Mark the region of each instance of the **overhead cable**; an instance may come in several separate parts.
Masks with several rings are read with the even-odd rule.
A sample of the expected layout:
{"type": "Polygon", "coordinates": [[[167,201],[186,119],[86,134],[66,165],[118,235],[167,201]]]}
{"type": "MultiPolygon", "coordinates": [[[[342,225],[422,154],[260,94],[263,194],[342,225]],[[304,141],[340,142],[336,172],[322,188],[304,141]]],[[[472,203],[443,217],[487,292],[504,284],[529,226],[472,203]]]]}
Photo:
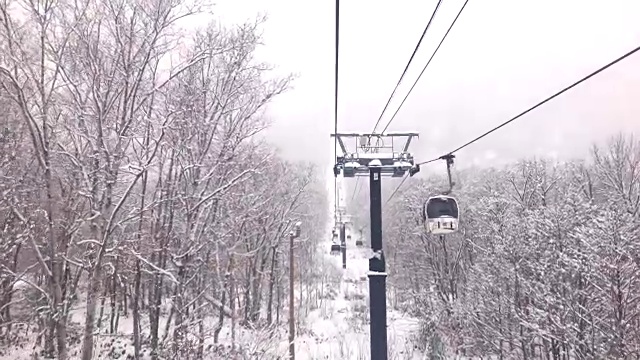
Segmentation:
{"type": "MultiPolygon", "coordinates": [[[[337,137],[338,129],[338,100],[339,78],[339,7],[339,0],[336,0],[335,11],[335,75],[334,82],[335,80],[334,95],[334,162],[337,157],[337,153],[338,141],[337,137]]],[[[338,177],[334,176],[334,214],[337,214],[338,204],[338,199],[337,178],[338,177]]]]}
{"type": "Polygon", "coordinates": [[[388,99],[373,128],[372,133],[375,133],[376,129],[389,105],[399,86],[407,72],[427,32],[443,0],[439,0],[425,28],[424,29],[420,38],[414,49],[412,54],[391,94],[388,99]]]}
{"type": "MultiPolygon", "coordinates": [[[[461,150],[509,124],[520,118],[530,112],[581,84],[634,54],[640,51],[640,46],[637,47],[620,56],[568,86],[548,97],[538,103],[506,121],[496,126],[473,139],[445,154],[441,156],[415,164],[418,166],[434,162],[440,160],[461,150]]],[[[404,180],[394,191],[390,197],[387,200],[388,203],[404,183],[404,180]]]]}
{"type": "Polygon", "coordinates": [[[387,129],[398,113],[411,93],[433,59],[444,42],[448,35],[460,16],[462,12],[465,8],[469,0],[466,0],[454,19],[446,32],[426,64],[413,84],[408,92],[405,96],[400,104],[382,131],[383,134],[387,129]]]}
{"type": "Polygon", "coordinates": [[[552,100],[595,76],[609,68],[634,54],[640,50],[640,45],[632,50],[619,57],[594,71],[568,86],[541,101],[535,105],[522,112],[508,120],[498,125],[482,134],[458,147],[442,156],[423,162],[417,164],[422,165],[442,159],[443,157],[457,152],[509,124],[520,118],[530,112],[552,100]]]}

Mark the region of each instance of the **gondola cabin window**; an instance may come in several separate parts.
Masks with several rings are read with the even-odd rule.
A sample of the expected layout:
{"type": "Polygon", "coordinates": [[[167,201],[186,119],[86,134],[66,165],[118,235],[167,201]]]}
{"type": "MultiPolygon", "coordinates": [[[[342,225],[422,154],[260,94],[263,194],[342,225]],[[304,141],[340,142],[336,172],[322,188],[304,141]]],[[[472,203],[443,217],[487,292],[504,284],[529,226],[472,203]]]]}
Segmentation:
{"type": "Polygon", "coordinates": [[[455,199],[451,197],[445,197],[434,197],[429,199],[426,205],[426,214],[428,219],[436,219],[444,217],[449,217],[457,219],[459,215],[457,203],[455,199]]]}

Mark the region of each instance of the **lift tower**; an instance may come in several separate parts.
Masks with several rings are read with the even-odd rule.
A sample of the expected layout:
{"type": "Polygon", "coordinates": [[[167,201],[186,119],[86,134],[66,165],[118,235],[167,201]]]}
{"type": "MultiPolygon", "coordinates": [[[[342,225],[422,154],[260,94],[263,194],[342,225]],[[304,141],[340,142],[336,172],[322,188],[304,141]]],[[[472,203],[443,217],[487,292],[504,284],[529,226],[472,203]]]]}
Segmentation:
{"type": "Polygon", "coordinates": [[[336,138],[342,152],[342,156],[337,156],[333,172],[336,177],[342,174],[345,179],[357,176],[369,176],[370,190],[370,213],[371,235],[370,242],[373,253],[369,261],[370,321],[370,348],[372,360],[387,360],[386,281],[386,267],[383,251],[382,230],[381,176],[402,177],[408,172],[411,176],[419,171],[419,167],[414,164],[413,156],[408,150],[412,139],[419,136],[415,131],[405,133],[368,134],[350,133],[337,133],[330,135],[336,138]]]}

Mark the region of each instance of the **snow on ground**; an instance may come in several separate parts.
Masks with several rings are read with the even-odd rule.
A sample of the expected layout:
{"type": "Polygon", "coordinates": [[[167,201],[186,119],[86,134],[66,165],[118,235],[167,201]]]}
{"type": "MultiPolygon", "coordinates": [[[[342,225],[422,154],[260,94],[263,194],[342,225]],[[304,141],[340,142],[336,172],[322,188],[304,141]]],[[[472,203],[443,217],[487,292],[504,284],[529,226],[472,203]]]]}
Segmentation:
{"type": "MultiPolygon", "coordinates": [[[[369,336],[369,319],[368,260],[372,251],[367,248],[356,248],[354,240],[347,243],[347,269],[342,269],[341,255],[333,256],[329,254],[331,240],[321,243],[319,248],[323,278],[317,285],[320,295],[319,301],[302,322],[295,341],[296,349],[296,360],[357,360],[370,359],[369,336]]],[[[388,360],[426,359],[413,345],[419,326],[418,321],[390,308],[387,300],[388,360]]],[[[288,344],[285,325],[279,329],[277,334],[237,327],[236,343],[242,344],[251,359],[262,360],[287,359],[288,344]]],[[[132,359],[133,349],[131,342],[133,328],[131,317],[120,319],[119,336],[101,334],[96,337],[96,359],[132,359]]],[[[24,343],[16,344],[4,354],[0,353],[0,360],[31,360],[33,338],[24,343]]],[[[76,309],[72,312],[70,328],[79,335],[84,315],[84,301],[79,301],[76,309]]],[[[205,343],[205,359],[216,359],[220,357],[212,354],[214,345],[211,338],[206,338],[205,343]]],[[[229,347],[231,334],[227,324],[220,334],[220,346],[229,347]]],[[[80,343],[77,334],[70,346],[70,358],[78,358],[80,343]]],[[[213,328],[217,322],[216,316],[205,319],[207,326],[213,328]]],[[[149,326],[145,315],[142,324],[143,329],[149,326]]],[[[148,359],[148,349],[145,349],[143,359],[148,359]]],[[[338,202],[345,204],[342,194],[338,202]]],[[[332,176],[328,185],[333,183],[332,176]]],[[[167,321],[163,318],[162,325],[167,321]]]]}
{"type": "MultiPolygon", "coordinates": [[[[306,328],[309,333],[300,334],[296,340],[296,359],[360,360],[370,358],[369,337],[369,295],[367,274],[368,270],[368,259],[372,250],[365,248],[357,248],[353,242],[347,244],[347,268],[342,270],[342,257],[329,255],[330,241],[321,244],[320,250],[324,255],[325,265],[323,269],[333,275],[333,281],[329,281],[325,284],[327,297],[318,308],[310,313],[306,320],[306,328]]],[[[388,356],[390,360],[398,359],[407,360],[425,358],[413,347],[413,339],[418,330],[418,321],[388,307],[387,311],[388,335],[388,356]]]]}
{"type": "MultiPolygon", "coordinates": [[[[296,359],[300,360],[333,359],[337,360],[370,359],[369,338],[369,307],[367,270],[371,250],[367,248],[357,248],[353,241],[347,244],[347,269],[342,269],[341,256],[329,256],[330,240],[321,244],[321,268],[324,276],[322,281],[316,285],[321,296],[314,308],[302,322],[296,338],[296,359]]],[[[387,315],[388,329],[388,352],[390,360],[400,359],[407,360],[425,358],[413,347],[413,339],[418,329],[418,321],[388,307],[387,315]]],[[[288,345],[285,325],[280,328],[277,335],[248,329],[238,326],[236,340],[250,354],[250,358],[263,360],[287,358],[288,345]]],[[[130,359],[133,353],[131,317],[122,317],[120,321],[118,335],[105,334],[104,322],[100,333],[96,338],[96,359],[130,359]]],[[[71,314],[69,327],[70,333],[70,354],[72,359],[78,358],[80,347],[79,335],[84,318],[84,299],[78,301],[71,314]]],[[[23,360],[32,359],[34,338],[24,341],[0,352],[0,360],[23,360]]],[[[220,345],[228,347],[231,342],[228,320],[220,335],[220,345]]],[[[213,354],[212,347],[216,347],[210,337],[205,342],[205,359],[215,359],[220,357],[213,354]]],[[[207,327],[213,328],[217,323],[217,318],[207,318],[207,327]]],[[[142,326],[145,331],[149,327],[147,316],[144,316],[142,326]]],[[[143,359],[149,359],[148,349],[143,349],[143,359]]],[[[163,318],[162,330],[167,319],[163,318]]],[[[165,332],[161,331],[161,339],[165,332]]]]}
{"type": "MultiPolygon", "coordinates": [[[[334,360],[369,359],[369,315],[368,282],[367,274],[370,249],[358,249],[353,242],[347,244],[347,269],[342,269],[341,256],[329,255],[330,242],[321,243],[322,265],[325,280],[317,285],[323,294],[317,306],[302,322],[296,341],[296,360],[310,360],[323,359],[334,360]]],[[[390,360],[408,360],[425,358],[413,347],[413,339],[418,329],[418,321],[388,307],[387,315],[388,329],[388,352],[390,360]]],[[[237,343],[242,344],[251,359],[286,359],[288,347],[286,331],[281,328],[277,337],[280,341],[260,331],[254,331],[238,326],[237,343]]],[[[120,319],[119,335],[99,334],[96,339],[96,359],[125,359],[132,358],[133,348],[131,340],[133,327],[130,317],[120,319]]],[[[78,358],[80,344],[78,336],[84,317],[84,302],[80,300],[71,315],[70,332],[75,334],[70,344],[70,358],[78,358]]],[[[0,354],[0,360],[23,360],[32,359],[33,347],[33,338],[5,350],[4,354],[0,354]]],[[[229,327],[225,326],[220,335],[220,345],[227,346],[231,343],[229,327]]],[[[209,337],[205,342],[205,359],[220,358],[212,353],[213,341],[209,337]]],[[[216,325],[217,319],[211,318],[206,322],[212,327],[216,325]]],[[[143,350],[143,359],[148,359],[148,349],[143,350]]],[[[149,327],[145,316],[142,323],[143,328],[149,327]]]]}
{"type": "MultiPolygon", "coordinates": [[[[283,359],[287,349],[280,347],[278,339],[286,339],[286,332],[281,328],[275,333],[268,330],[259,330],[249,329],[238,324],[236,328],[235,341],[232,341],[232,334],[228,318],[220,333],[218,343],[214,344],[212,333],[218,322],[217,316],[210,316],[205,318],[205,330],[208,335],[204,341],[204,360],[215,360],[230,357],[219,354],[228,354],[231,350],[231,344],[235,343],[235,349],[240,349],[252,359],[283,359]]],[[[120,318],[117,334],[108,334],[106,330],[108,321],[107,310],[99,332],[95,336],[94,360],[120,359],[125,360],[134,359],[133,334],[133,322],[131,316],[120,318]]],[[[26,360],[41,359],[38,355],[41,350],[40,346],[34,346],[36,336],[34,328],[35,324],[17,326],[15,330],[20,335],[9,345],[0,347],[0,360],[26,360]]],[[[71,311],[68,326],[68,351],[70,360],[80,359],[81,346],[80,335],[86,311],[84,299],[80,299],[71,311]]],[[[161,344],[165,344],[165,328],[170,305],[166,303],[163,306],[160,334],[161,344]]],[[[151,360],[150,349],[146,341],[141,350],[141,360],[151,360]]],[[[149,327],[148,315],[144,315],[141,319],[141,326],[144,333],[148,333],[149,327]]]]}

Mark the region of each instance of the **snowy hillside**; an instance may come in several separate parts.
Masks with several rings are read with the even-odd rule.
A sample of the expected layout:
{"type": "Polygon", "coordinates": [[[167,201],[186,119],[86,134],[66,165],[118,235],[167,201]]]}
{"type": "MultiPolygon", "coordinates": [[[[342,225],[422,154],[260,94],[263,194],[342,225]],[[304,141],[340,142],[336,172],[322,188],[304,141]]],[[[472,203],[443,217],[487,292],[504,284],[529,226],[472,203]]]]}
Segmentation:
{"type": "MultiPolygon", "coordinates": [[[[369,311],[368,280],[367,275],[369,250],[365,248],[357,248],[354,243],[347,243],[347,269],[342,269],[341,257],[329,255],[328,251],[331,241],[321,244],[321,251],[325,253],[326,268],[332,278],[330,283],[325,284],[325,292],[327,296],[319,308],[313,311],[306,320],[310,332],[298,339],[297,358],[306,359],[358,360],[370,358],[369,337],[369,311]]],[[[414,350],[413,339],[418,329],[418,320],[407,317],[396,311],[388,310],[388,327],[389,359],[422,359],[421,354],[414,350]]]]}

